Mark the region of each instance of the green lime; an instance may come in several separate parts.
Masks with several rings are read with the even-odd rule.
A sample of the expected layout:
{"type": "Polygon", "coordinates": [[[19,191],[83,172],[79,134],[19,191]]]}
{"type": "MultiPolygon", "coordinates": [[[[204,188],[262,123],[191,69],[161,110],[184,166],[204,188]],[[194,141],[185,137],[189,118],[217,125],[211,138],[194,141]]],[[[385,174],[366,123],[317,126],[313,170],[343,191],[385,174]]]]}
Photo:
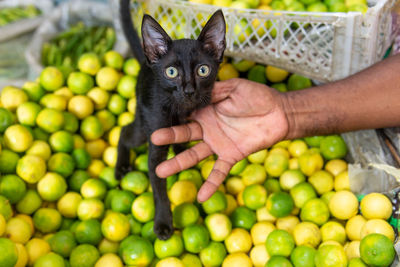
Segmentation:
{"type": "Polygon", "coordinates": [[[303,76],[297,74],[293,74],[288,78],[288,82],[287,86],[289,91],[292,91],[304,89],[312,86],[311,80],[303,76]]]}
{"type": "Polygon", "coordinates": [[[99,70],[101,67],[101,63],[99,57],[94,53],[85,53],[79,58],[78,63],[78,67],[81,72],[86,73],[91,75],[95,75],[99,70]]]}
{"type": "Polygon", "coordinates": [[[351,258],[353,259],[349,260],[348,267],[367,267],[369,266],[365,264],[361,259],[362,258],[351,258]]]}
{"type": "Polygon", "coordinates": [[[342,2],[339,2],[335,3],[328,7],[329,8],[329,12],[347,12],[348,10],[347,6],[343,3],[342,2]]]}
{"type": "Polygon", "coordinates": [[[132,76],[126,75],[120,79],[120,80],[117,87],[117,92],[123,97],[127,99],[129,99],[135,96],[136,80],[136,78],[132,76]]]}
{"type": "Polygon", "coordinates": [[[41,140],[47,142],[49,137],[49,134],[47,132],[40,128],[37,127],[33,129],[33,135],[35,140],[41,140]]]}
{"type": "Polygon", "coordinates": [[[267,177],[267,173],[265,169],[262,165],[258,164],[248,164],[245,168],[240,174],[242,178],[243,182],[247,187],[247,185],[256,184],[261,184],[265,181],[267,177]]]}
{"type": "Polygon", "coordinates": [[[10,126],[14,123],[14,121],[13,114],[8,110],[4,108],[0,108],[0,132],[2,133],[10,126]]]}
{"type": "Polygon", "coordinates": [[[133,58],[126,60],[123,66],[123,71],[128,75],[135,76],[135,78],[138,74],[140,70],[140,65],[138,61],[134,58],[133,58]]]}
{"type": "Polygon", "coordinates": [[[125,215],[128,219],[130,225],[131,233],[131,234],[138,235],[141,233],[142,228],[142,224],[135,219],[134,218],[132,214],[125,215]]]}
{"type": "Polygon", "coordinates": [[[267,194],[271,194],[273,193],[282,191],[281,186],[280,188],[280,183],[278,179],[270,178],[265,181],[264,186],[266,188],[267,192],[267,194]]]}
{"type": "Polygon", "coordinates": [[[143,238],[135,236],[130,236],[123,241],[120,246],[120,250],[119,254],[125,264],[133,266],[148,266],[152,261],[154,257],[154,253],[152,244],[147,240],[143,238]]]}
{"type": "Polygon", "coordinates": [[[11,174],[9,175],[4,175],[0,181],[0,194],[4,196],[9,200],[11,204],[14,204],[21,200],[24,196],[26,192],[26,185],[24,181],[19,177],[15,175],[11,174]]]}
{"type": "MultiPolygon", "coordinates": [[[[41,109],[41,108],[37,103],[31,102],[25,102],[18,107],[16,111],[18,121],[22,124],[30,126],[35,126],[36,124],[36,118],[41,109]]],[[[0,119],[0,123],[6,124],[8,123],[7,118],[8,117],[1,117],[1,115],[5,115],[0,112],[0,119]],[[2,119],[3,122],[1,122],[2,119]]]]}
{"type": "Polygon", "coordinates": [[[339,242],[340,244],[344,245],[345,242],[347,237],[346,238],[346,233],[345,229],[343,225],[335,221],[328,221],[328,222],[322,225],[320,229],[322,240],[322,242],[329,241],[331,240],[339,242]]]}
{"type": "Polygon", "coordinates": [[[265,266],[266,267],[293,267],[292,263],[286,258],[282,256],[272,256],[268,261],[265,266]]]}
{"type": "Polygon", "coordinates": [[[253,184],[246,187],[243,192],[243,199],[245,206],[249,208],[249,209],[256,210],[261,207],[265,205],[267,198],[267,190],[261,185],[257,184],[253,184]]]}
{"type": "Polygon", "coordinates": [[[224,214],[220,213],[216,213],[209,215],[206,217],[204,222],[209,232],[211,240],[216,241],[223,241],[228,237],[231,232],[232,228],[232,224],[228,216],[224,214]]]}
{"type": "Polygon", "coordinates": [[[107,240],[109,239],[104,238],[103,239],[98,246],[98,249],[101,255],[103,255],[109,253],[113,253],[113,254],[117,253],[119,248],[120,244],[119,242],[114,242],[107,240]]]}
{"type": "Polygon", "coordinates": [[[127,214],[131,212],[131,207],[133,202],[135,198],[135,196],[132,192],[124,190],[121,190],[116,192],[112,198],[111,203],[111,208],[113,211],[127,214]]]}
{"type": "Polygon", "coordinates": [[[99,138],[104,134],[104,130],[102,125],[99,119],[95,116],[89,116],[84,119],[81,123],[80,128],[80,132],[86,141],[95,140],[99,138]]]}
{"type": "Polygon", "coordinates": [[[308,200],[301,209],[300,216],[301,220],[304,221],[312,222],[320,226],[327,222],[330,216],[329,210],[327,205],[326,205],[324,201],[318,198],[308,200]]]}
{"type": "Polygon", "coordinates": [[[130,227],[129,218],[123,214],[122,213],[114,212],[109,212],[103,220],[101,225],[101,229],[104,236],[105,237],[109,240],[114,242],[118,242],[122,240],[128,236],[130,232],[130,227]]]}
{"type": "Polygon", "coordinates": [[[83,244],[74,248],[71,253],[69,260],[70,264],[71,267],[90,267],[94,266],[97,261],[100,257],[99,251],[93,245],[87,244],[83,244]]]}
{"type": "Polygon", "coordinates": [[[48,170],[54,172],[58,173],[64,177],[66,177],[70,176],[73,172],[75,168],[75,164],[74,160],[70,155],[65,153],[60,152],[52,155],[47,163],[48,165],[48,170]]]}
{"type": "Polygon", "coordinates": [[[382,234],[373,233],[366,236],[361,240],[360,247],[360,251],[361,259],[367,264],[373,266],[389,266],[393,261],[395,257],[396,253],[394,249],[392,241],[389,238],[382,234]]]}
{"type": "Polygon", "coordinates": [[[81,220],[96,219],[98,219],[102,217],[104,212],[104,205],[102,201],[98,199],[92,198],[88,198],[90,199],[85,199],[81,200],[78,206],[77,211],[78,218],[81,220]]]}
{"type": "Polygon", "coordinates": [[[275,153],[273,154],[269,154],[266,159],[264,165],[266,171],[270,176],[275,177],[279,177],[287,168],[288,170],[289,161],[288,157],[284,156],[286,155],[280,154],[275,153]]]}
{"type": "MultiPolygon", "coordinates": [[[[39,195],[37,191],[32,189],[28,189],[22,199],[17,202],[16,207],[17,211],[20,213],[27,214],[29,215],[33,213],[38,209],[40,208],[42,204],[42,200],[39,195]]],[[[1,206],[1,196],[0,198],[0,208],[1,206]]],[[[2,213],[1,208],[0,209],[0,213],[2,213]]]]}
{"type": "Polygon", "coordinates": [[[122,56],[122,55],[115,51],[109,51],[107,52],[106,52],[103,59],[106,66],[116,69],[120,70],[123,66],[124,60],[122,56]]]}
{"type": "Polygon", "coordinates": [[[220,266],[222,263],[227,253],[225,247],[222,243],[211,241],[208,246],[201,250],[199,255],[200,257],[201,263],[205,266],[220,266]]]}
{"type": "Polygon", "coordinates": [[[67,105],[67,99],[65,96],[54,94],[45,94],[40,100],[40,105],[46,108],[50,108],[55,109],[60,111],[64,111],[66,109],[67,105]]]}
{"type": "Polygon", "coordinates": [[[263,164],[268,153],[267,149],[263,149],[263,150],[258,151],[249,155],[247,158],[249,162],[257,164],[263,164]]]}
{"type": "MultiPolygon", "coordinates": [[[[104,132],[106,132],[113,128],[115,126],[116,122],[116,118],[114,114],[108,110],[103,109],[103,110],[98,111],[95,115],[99,120],[102,125],[104,132]]],[[[119,139],[119,136],[118,137],[119,139]]],[[[110,137],[109,138],[110,140],[110,137]]]]}
{"type": "Polygon", "coordinates": [[[89,174],[85,171],[81,170],[76,170],[71,176],[68,181],[69,189],[76,192],[80,192],[80,190],[84,182],[88,180],[90,178],[89,174]]]}
{"type": "Polygon", "coordinates": [[[114,69],[110,67],[103,67],[97,72],[96,77],[96,82],[99,87],[106,90],[110,91],[115,89],[117,85],[120,78],[120,76],[118,72],[114,69]]]}
{"type": "Polygon", "coordinates": [[[91,160],[91,157],[89,153],[83,148],[79,148],[81,149],[74,149],[72,152],[72,156],[74,159],[76,168],[81,169],[87,169],[90,164],[91,160]]]}
{"type": "Polygon", "coordinates": [[[194,204],[190,203],[182,203],[174,208],[172,215],[173,215],[173,220],[174,226],[180,229],[184,228],[189,225],[191,225],[197,222],[199,218],[199,211],[197,207],[194,204]]]}
{"type": "Polygon", "coordinates": [[[315,257],[315,264],[316,266],[327,267],[346,267],[348,262],[346,254],[342,246],[335,245],[331,245],[327,244],[329,245],[320,246],[317,251],[315,257]]]}
{"type": "Polygon", "coordinates": [[[280,92],[286,92],[288,91],[287,87],[285,83],[275,83],[270,86],[271,87],[279,91],[280,92]]]}
{"type": "Polygon", "coordinates": [[[64,82],[64,77],[61,71],[59,70],[55,67],[47,67],[41,72],[40,79],[40,84],[45,90],[50,91],[55,91],[63,86],[64,82]]]}
{"type": "Polygon", "coordinates": [[[286,191],[288,191],[292,188],[299,183],[303,182],[307,179],[306,178],[303,173],[299,170],[295,169],[291,170],[287,170],[281,175],[279,179],[281,188],[286,191]]]}
{"type": "Polygon", "coordinates": [[[82,199],[81,195],[75,192],[68,192],[62,196],[58,201],[57,204],[57,208],[62,215],[66,218],[76,218],[77,214],[77,208],[79,204],[82,199]]]}
{"type": "Polygon", "coordinates": [[[218,212],[221,212],[225,210],[227,206],[227,202],[226,197],[224,193],[220,191],[216,191],[210,198],[201,204],[203,209],[205,213],[210,214],[218,212]]]}
{"type": "Polygon", "coordinates": [[[152,193],[150,192],[145,192],[139,196],[133,201],[132,206],[132,213],[135,219],[136,219],[140,222],[144,223],[149,221],[153,219],[154,218],[155,210],[154,202],[152,193]]]}
{"type": "Polygon", "coordinates": [[[58,230],[61,225],[62,217],[60,213],[55,209],[47,208],[39,208],[35,213],[33,217],[33,220],[35,228],[43,233],[50,233],[55,231],[58,230]]]}
{"type": "Polygon", "coordinates": [[[64,125],[63,130],[73,133],[77,132],[77,131],[79,127],[79,122],[76,116],[69,112],[65,111],[63,112],[64,118],[64,125]]]}
{"type": "Polygon", "coordinates": [[[243,228],[247,230],[250,230],[252,226],[256,223],[257,218],[255,212],[243,206],[240,206],[235,209],[230,216],[231,221],[234,228],[239,227],[239,228],[243,228]]]}
{"type": "Polygon", "coordinates": [[[153,243],[157,238],[156,234],[154,232],[154,222],[153,220],[144,224],[140,232],[141,236],[148,240],[149,240],[153,243]]]}
{"type": "Polygon", "coordinates": [[[0,196],[0,214],[3,215],[6,220],[9,220],[11,217],[13,212],[9,201],[7,198],[1,195],[0,196]]]}
{"type": "Polygon", "coordinates": [[[301,209],[308,200],[318,197],[312,185],[307,182],[301,182],[290,189],[290,194],[293,199],[295,206],[301,209]]]}
{"type": "Polygon", "coordinates": [[[43,177],[38,183],[37,186],[37,190],[42,199],[46,201],[52,202],[57,200],[62,197],[65,193],[67,189],[67,184],[64,178],[60,175],[56,173],[47,172],[43,177]]]}
{"type": "Polygon", "coordinates": [[[133,171],[128,173],[122,178],[121,183],[121,188],[125,190],[130,191],[136,194],[137,195],[139,195],[146,191],[149,185],[149,180],[147,176],[142,172],[137,171],[133,171]]]}
{"type": "Polygon", "coordinates": [[[268,197],[266,206],[269,212],[274,216],[278,218],[288,216],[292,211],[294,207],[294,203],[292,198],[288,193],[284,192],[275,192],[268,197]]]}
{"type": "Polygon", "coordinates": [[[154,245],[154,251],[156,256],[161,259],[168,257],[176,256],[180,256],[183,252],[183,243],[182,238],[181,236],[177,234],[173,234],[168,240],[164,240],[156,239],[154,245]]]}
{"type": "Polygon", "coordinates": [[[25,155],[18,161],[16,169],[16,173],[26,182],[32,184],[36,183],[37,182],[45,175],[46,171],[46,164],[45,160],[38,156],[32,155],[25,155]]]}
{"type": "Polygon", "coordinates": [[[50,252],[50,253],[40,256],[35,262],[34,267],[38,267],[57,266],[65,266],[64,258],[61,256],[53,252],[50,252]]]}
{"type": "Polygon", "coordinates": [[[36,118],[36,123],[40,128],[49,133],[52,133],[58,131],[62,129],[64,125],[64,117],[63,112],[54,109],[44,108],[44,109],[40,111],[36,118]]]}
{"type": "Polygon", "coordinates": [[[294,267],[314,267],[314,259],[316,252],[317,251],[313,248],[308,246],[302,245],[301,246],[297,246],[293,251],[290,256],[291,262],[293,263],[294,267]]]}
{"type": "Polygon", "coordinates": [[[72,151],[74,147],[74,142],[73,137],[71,133],[66,131],[57,131],[51,135],[49,139],[49,143],[53,151],[58,152],[65,152],[67,153],[72,151]]]}
{"type": "Polygon", "coordinates": [[[115,188],[114,189],[108,190],[105,197],[104,202],[105,208],[109,210],[110,208],[111,210],[111,203],[114,196],[116,194],[121,190],[115,188]]]}
{"type": "Polygon", "coordinates": [[[7,86],[2,89],[0,99],[2,106],[12,112],[16,112],[14,111],[23,103],[28,101],[28,96],[24,91],[19,88],[11,86],[7,86]]]}
{"type": "Polygon", "coordinates": [[[266,248],[270,256],[280,256],[289,257],[292,252],[295,246],[295,242],[293,237],[287,231],[278,229],[274,229],[268,236],[265,245],[266,243],[266,248]]]}
{"type": "Polygon", "coordinates": [[[325,4],[321,2],[316,2],[318,3],[314,3],[307,6],[307,11],[310,12],[328,12],[328,8],[325,4]]]}
{"type": "Polygon", "coordinates": [[[304,140],[308,146],[313,147],[319,147],[321,142],[325,137],[323,136],[313,136],[311,137],[305,137],[304,140]]]}
{"type": "Polygon", "coordinates": [[[48,241],[52,251],[64,257],[69,257],[74,247],[78,246],[77,245],[75,238],[72,232],[67,230],[63,230],[54,234],[48,241]]]}
{"type": "Polygon", "coordinates": [[[24,152],[29,149],[33,142],[33,137],[31,132],[30,129],[21,125],[15,124],[17,125],[12,125],[5,130],[3,137],[3,144],[8,148],[15,152],[24,152]]]}
{"type": "Polygon", "coordinates": [[[83,183],[80,191],[83,198],[91,198],[104,199],[105,195],[106,195],[107,189],[106,185],[102,180],[95,178],[91,178],[89,179],[83,183]]]}
{"type": "Polygon", "coordinates": [[[107,106],[108,110],[110,110],[113,114],[118,115],[123,113],[126,109],[127,105],[127,101],[123,97],[118,94],[113,94],[111,96],[107,106]]]}
{"type": "Polygon", "coordinates": [[[0,252],[1,250],[0,259],[0,266],[9,267],[15,267],[13,266],[17,263],[18,257],[18,252],[15,243],[14,243],[10,240],[6,238],[0,238],[0,252]]]}
{"type": "Polygon", "coordinates": [[[22,87],[22,90],[26,93],[31,101],[38,102],[45,93],[45,90],[36,82],[28,81],[27,83],[26,81],[22,87]]]}
{"type": "Polygon", "coordinates": [[[89,75],[85,73],[81,72],[73,72],[68,76],[67,83],[67,84],[70,90],[75,94],[81,95],[85,94],[94,86],[94,82],[92,77],[89,75]]]}
{"type": "Polygon", "coordinates": [[[183,253],[180,258],[185,267],[201,267],[203,266],[198,256],[193,254],[187,253],[183,253]]]}
{"type": "Polygon", "coordinates": [[[203,182],[203,180],[199,171],[195,169],[186,169],[188,170],[181,171],[178,175],[178,180],[188,180],[193,182],[196,186],[197,190],[199,190],[203,182]]]}
{"type": "Polygon", "coordinates": [[[206,228],[202,225],[201,225],[196,224],[185,227],[182,233],[183,240],[186,251],[193,253],[199,253],[203,248],[207,247],[210,241],[209,233],[208,232],[206,228]]]}
{"type": "Polygon", "coordinates": [[[261,65],[257,65],[253,67],[248,71],[247,76],[248,80],[264,84],[266,84],[267,80],[265,74],[265,66],[261,65]]]}
{"type": "Polygon", "coordinates": [[[102,239],[103,238],[101,229],[101,225],[99,221],[95,219],[88,219],[90,220],[81,221],[76,227],[74,231],[74,234],[77,242],[81,244],[89,244],[94,245],[96,246],[102,239]]]}
{"type": "Polygon", "coordinates": [[[321,153],[324,158],[328,160],[342,158],[347,155],[347,146],[341,136],[337,135],[332,135],[326,137],[321,141],[320,146],[321,153]]]}
{"type": "MultiPolygon", "coordinates": [[[[119,185],[119,181],[116,179],[114,174],[115,172],[114,168],[110,167],[106,167],[102,169],[99,175],[99,179],[100,179],[105,182],[108,188],[114,188],[118,186],[119,185]]],[[[127,190],[122,186],[122,182],[121,180],[121,185],[122,189],[127,190]]]]}

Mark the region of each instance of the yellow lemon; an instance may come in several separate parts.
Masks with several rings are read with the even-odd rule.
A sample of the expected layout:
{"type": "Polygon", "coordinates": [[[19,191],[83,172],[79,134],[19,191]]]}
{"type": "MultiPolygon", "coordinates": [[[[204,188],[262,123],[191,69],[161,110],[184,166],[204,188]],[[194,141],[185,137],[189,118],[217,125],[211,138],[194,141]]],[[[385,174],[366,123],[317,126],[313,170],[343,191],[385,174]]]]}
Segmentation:
{"type": "Polygon", "coordinates": [[[350,190],[350,182],[349,178],[348,171],[344,171],[336,176],[335,175],[334,182],[334,187],[335,191],[346,190],[350,190]]]}
{"type": "Polygon", "coordinates": [[[292,234],[294,229],[296,225],[300,223],[300,221],[298,217],[293,215],[289,215],[289,216],[278,218],[276,222],[276,228],[284,230],[292,234]]]}
{"type": "Polygon", "coordinates": [[[69,100],[68,105],[68,111],[80,119],[83,119],[87,117],[93,113],[94,107],[92,100],[87,96],[81,95],[76,95],[78,96],[74,96],[69,100]]]}
{"type": "Polygon", "coordinates": [[[227,250],[229,253],[242,252],[246,253],[249,252],[252,246],[252,240],[250,235],[245,229],[239,228],[234,228],[224,242],[227,250]]]}
{"type": "Polygon", "coordinates": [[[22,244],[18,243],[16,243],[17,252],[18,254],[18,258],[17,262],[14,267],[23,267],[27,265],[28,261],[28,254],[26,248],[22,244]]]}
{"type": "Polygon", "coordinates": [[[251,249],[250,254],[250,258],[255,267],[264,267],[270,258],[270,257],[268,253],[264,244],[258,244],[260,245],[256,245],[251,249]]]}
{"type": "Polygon", "coordinates": [[[251,260],[247,254],[240,252],[236,252],[238,253],[232,253],[227,256],[224,260],[222,264],[222,267],[252,267],[253,265],[251,260]]]}
{"type": "Polygon", "coordinates": [[[28,101],[28,95],[22,90],[18,88],[14,87],[7,87],[2,90],[0,97],[1,102],[4,108],[5,108],[13,112],[22,104],[28,101]]]}
{"type": "Polygon", "coordinates": [[[302,222],[298,224],[297,224],[294,229],[293,231],[293,235],[295,242],[297,246],[304,245],[310,246],[314,248],[318,246],[321,241],[321,234],[320,230],[316,224],[309,222],[302,222]]]}
{"type": "Polygon", "coordinates": [[[265,242],[269,234],[270,233],[277,228],[270,222],[264,221],[260,221],[253,225],[250,231],[253,243],[255,245],[265,244],[265,242]]]}
{"type": "Polygon", "coordinates": [[[239,76],[239,72],[234,68],[235,67],[231,64],[228,63],[221,66],[218,72],[218,78],[220,81],[229,80],[227,79],[238,78],[239,76]]]}
{"type": "Polygon", "coordinates": [[[334,160],[329,160],[325,165],[324,169],[329,172],[334,176],[336,176],[343,172],[347,170],[347,162],[341,159],[332,159],[334,160]]]}
{"type": "Polygon", "coordinates": [[[266,206],[263,207],[258,209],[257,208],[256,213],[257,221],[265,221],[274,223],[277,219],[276,217],[271,214],[268,210],[266,206]]]}
{"type": "Polygon", "coordinates": [[[31,267],[34,264],[39,257],[48,253],[51,251],[50,245],[45,240],[37,238],[32,238],[34,239],[29,240],[25,247],[27,251],[28,255],[28,259],[29,259],[28,263],[31,267]]]}
{"type": "Polygon", "coordinates": [[[194,183],[190,181],[186,180],[182,180],[175,182],[168,193],[170,200],[174,205],[178,205],[184,203],[193,203],[196,199],[197,193],[197,189],[194,183]]]}
{"type": "Polygon", "coordinates": [[[329,202],[329,209],[332,215],[337,218],[343,220],[347,220],[356,215],[358,211],[358,207],[359,205],[358,201],[354,193],[344,190],[342,191],[336,192],[332,197],[329,202]]]}
{"type": "Polygon", "coordinates": [[[354,258],[359,258],[360,256],[360,241],[352,241],[345,244],[344,249],[346,253],[348,260],[350,260],[354,258]]]}
{"type": "Polygon", "coordinates": [[[361,212],[366,219],[382,219],[386,220],[391,216],[393,209],[392,204],[388,197],[380,193],[371,193],[367,195],[362,199],[360,204],[361,212]]]}
{"type": "Polygon", "coordinates": [[[394,243],[395,235],[394,231],[390,224],[386,221],[381,219],[372,219],[367,221],[364,225],[361,230],[361,239],[368,235],[369,234],[375,233],[384,235],[388,237],[394,243]]]}
{"type": "Polygon", "coordinates": [[[265,70],[267,79],[271,82],[274,83],[280,82],[286,79],[289,74],[286,70],[282,69],[269,65],[268,65],[265,70]]]}
{"type": "Polygon", "coordinates": [[[345,227],[346,233],[349,239],[352,240],[361,240],[361,231],[363,227],[367,221],[362,215],[356,215],[348,220],[346,223],[345,227]]]}
{"type": "Polygon", "coordinates": [[[31,133],[28,129],[21,125],[13,125],[9,127],[8,127],[4,133],[3,140],[4,143],[6,147],[7,147],[15,152],[23,152],[27,150],[32,145],[33,141],[33,137],[31,133]]]}

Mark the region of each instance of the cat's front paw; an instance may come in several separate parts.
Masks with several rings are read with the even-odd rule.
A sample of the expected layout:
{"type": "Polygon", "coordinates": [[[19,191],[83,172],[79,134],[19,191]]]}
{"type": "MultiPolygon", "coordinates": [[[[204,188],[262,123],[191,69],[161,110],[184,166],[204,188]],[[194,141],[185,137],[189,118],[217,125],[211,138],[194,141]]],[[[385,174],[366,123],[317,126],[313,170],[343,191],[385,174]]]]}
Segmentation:
{"type": "Polygon", "coordinates": [[[164,222],[159,222],[155,221],[154,226],[154,232],[156,235],[160,240],[165,240],[169,239],[172,235],[174,231],[172,224],[168,224],[164,222]]]}
{"type": "Polygon", "coordinates": [[[118,165],[115,169],[115,178],[119,180],[123,178],[127,173],[132,171],[133,170],[132,166],[124,166],[118,167],[118,165]]]}

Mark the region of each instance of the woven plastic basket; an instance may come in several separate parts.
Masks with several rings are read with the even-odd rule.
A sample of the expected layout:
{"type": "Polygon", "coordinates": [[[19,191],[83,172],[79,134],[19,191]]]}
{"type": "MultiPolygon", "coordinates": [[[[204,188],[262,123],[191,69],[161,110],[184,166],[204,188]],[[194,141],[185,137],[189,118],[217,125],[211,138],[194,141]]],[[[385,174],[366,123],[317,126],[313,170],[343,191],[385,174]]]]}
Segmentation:
{"type": "MultiPolygon", "coordinates": [[[[339,13],[321,13],[299,12],[273,11],[242,9],[222,8],[227,22],[227,44],[226,55],[243,58],[265,64],[273,65],[323,82],[341,79],[359,71],[381,60],[393,41],[395,35],[398,31],[400,22],[395,11],[397,0],[380,0],[369,3],[370,7],[365,15],[359,12],[339,13]]],[[[135,26],[139,27],[143,14],[147,13],[153,16],[173,38],[196,38],[210,15],[219,7],[175,0],[134,0],[131,7],[135,26]]]]}

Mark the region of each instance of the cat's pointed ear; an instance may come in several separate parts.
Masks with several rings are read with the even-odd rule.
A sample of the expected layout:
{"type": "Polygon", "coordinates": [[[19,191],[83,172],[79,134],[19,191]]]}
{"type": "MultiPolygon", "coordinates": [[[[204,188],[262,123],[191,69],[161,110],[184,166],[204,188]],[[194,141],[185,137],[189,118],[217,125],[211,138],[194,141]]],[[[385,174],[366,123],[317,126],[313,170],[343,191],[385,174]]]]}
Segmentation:
{"type": "Polygon", "coordinates": [[[214,57],[217,61],[221,62],[226,45],[225,37],[226,31],[226,26],[224,16],[221,10],[217,10],[211,17],[208,21],[205,26],[202,30],[197,40],[202,43],[204,49],[214,57]]]}
{"type": "Polygon", "coordinates": [[[141,28],[142,32],[142,36],[144,53],[149,61],[151,63],[155,63],[159,58],[167,53],[170,45],[172,41],[171,39],[158,22],[148,15],[144,15],[141,28]]]}

